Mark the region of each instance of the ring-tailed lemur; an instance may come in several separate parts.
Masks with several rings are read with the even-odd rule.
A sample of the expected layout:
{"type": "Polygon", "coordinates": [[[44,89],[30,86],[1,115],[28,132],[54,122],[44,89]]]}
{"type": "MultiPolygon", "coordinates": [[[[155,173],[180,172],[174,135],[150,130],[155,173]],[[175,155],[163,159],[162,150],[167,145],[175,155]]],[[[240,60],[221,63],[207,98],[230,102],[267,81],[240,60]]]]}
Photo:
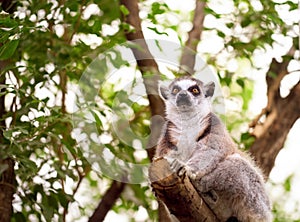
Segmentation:
{"type": "Polygon", "coordinates": [[[186,172],[194,186],[221,221],[262,222],[270,222],[272,219],[269,200],[264,187],[264,182],[262,174],[248,155],[239,151],[220,120],[211,110],[210,99],[214,93],[215,85],[213,82],[205,85],[200,80],[186,76],[174,80],[168,87],[162,86],[159,89],[160,95],[165,102],[166,108],[166,123],[157,147],[156,158],[163,157],[169,161],[172,170],[176,171],[180,175],[186,172]]]}

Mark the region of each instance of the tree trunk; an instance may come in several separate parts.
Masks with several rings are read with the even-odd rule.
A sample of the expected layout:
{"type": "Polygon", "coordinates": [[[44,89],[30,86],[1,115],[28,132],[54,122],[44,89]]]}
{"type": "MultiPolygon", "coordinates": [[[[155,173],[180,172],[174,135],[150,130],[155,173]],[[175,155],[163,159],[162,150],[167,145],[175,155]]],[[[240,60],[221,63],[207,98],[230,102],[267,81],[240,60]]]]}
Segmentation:
{"type": "MultiPolygon", "coordinates": [[[[271,75],[267,75],[268,93],[268,106],[261,115],[265,115],[266,119],[263,124],[258,124],[259,117],[253,125],[253,135],[257,138],[250,149],[250,151],[266,174],[268,176],[274,165],[275,158],[282,147],[289,131],[293,124],[300,117],[300,83],[297,83],[288,97],[282,99],[279,95],[279,89],[281,80],[287,73],[287,66],[290,62],[286,59],[283,63],[279,63],[273,60],[269,72],[278,76],[271,78],[271,75]]],[[[174,221],[169,212],[174,215],[181,221],[217,221],[216,217],[196,191],[190,182],[188,177],[179,177],[169,169],[169,165],[163,158],[152,163],[149,171],[152,188],[158,198],[159,208],[159,221],[174,221]]],[[[151,54],[144,39],[139,16],[138,0],[121,0],[120,4],[125,6],[130,13],[124,17],[124,21],[131,25],[135,31],[126,32],[125,35],[128,41],[140,40],[138,43],[140,47],[131,49],[137,61],[138,66],[142,73],[150,105],[152,116],[159,115],[163,116],[164,110],[164,105],[162,101],[158,96],[157,87],[159,76],[158,66],[151,54]],[[150,73],[151,78],[144,78],[150,73]],[[139,58],[147,58],[142,60],[139,58]]],[[[183,51],[180,64],[185,74],[193,74],[197,46],[200,39],[203,28],[205,1],[201,1],[197,0],[192,30],[189,33],[189,37],[186,43],[186,47],[183,51]]],[[[152,122],[152,132],[156,132],[151,140],[155,140],[159,134],[161,125],[152,122]]],[[[154,149],[147,150],[150,160],[153,157],[154,149]]]]}
{"type": "Polygon", "coordinates": [[[12,212],[13,210],[12,205],[13,195],[15,191],[15,187],[14,184],[15,180],[14,167],[14,161],[10,158],[6,158],[8,159],[1,159],[0,162],[0,170],[5,169],[5,170],[0,176],[0,221],[3,222],[10,222],[11,220],[12,212]]]}
{"type": "MultiPolygon", "coordinates": [[[[165,222],[174,221],[168,210],[181,221],[216,221],[216,217],[206,205],[204,201],[198,194],[189,180],[188,177],[180,178],[174,173],[172,173],[167,162],[163,160],[153,162],[149,170],[150,178],[153,189],[158,197],[159,211],[159,221],[165,222]],[[166,174],[171,174],[170,178],[166,176],[166,174]],[[167,205],[168,209],[164,206],[167,205]]],[[[130,13],[123,19],[135,29],[125,34],[128,41],[137,40],[138,48],[132,48],[132,51],[137,61],[138,67],[142,73],[147,94],[149,101],[152,116],[159,115],[164,117],[164,104],[158,93],[158,85],[159,75],[158,65],[151,54],[145,41],[141,26],[141,22],[139,17],[138,0],[121,0],[121,5],[124,5],[130,13]],[[139,58],[147,58],[142,60],[139,58]],[[150,73],[150,78],[147,77],[150,73]]],[[[181,58],[181,66],[191,74],[195,63],[195,50],[201,35],[201,27],[197,26],[203,24],[205,2],[201,1],[197,1],[195,15],[193,22],[194,27],[189,34],[189,39],[186,43],[186,47],[181,58]]],[[[151,129],[152,132],[149,143],[155,145],[159,137],[162,127],[161,123],[151,122],[151,129]]],[[[150,151],[148,148],[148,156],[152,161],[155,147],[150,151]]],[[[156,120],[154,117],[152,120],[156,120]]]]}
{"type": "Polygon", "coordinates": [[[291,90],[290,93],[287,97],[283,98],[280,95],[280,85],[283,78],[289,73],[287,68],[291,59],[295,52],[293,46],[284,58],[283,56],[283,61],[280,63],[273,59],[269,70],[266,75],[267,89],[268,103],[266,107],[262,112],[250,125],[253,129],[253,134],[256,138],[253,144],[250,148],[250,151],[264,172],[266,177],[268,177],[274,165],[277,156],[279,152],[283,147],[288,134],[293,125],[300,116],[300,79],[291,90]],[[263,123],[258,122],[265,115],[265,119],[263,123]]]}
{"type": "MultiPolygon", "coordinates": [[[[13,195],[15,191],[15,187],[14,184],[15,180],[14,167],[14,161],[10,158],[5,155],[0,157],[0,222],[11,222],[12,210],[13,210],[12,205],[13,195]]],[[[5,109],[5,94],[1,94],[7,89],[3,88],[0,91],[1,92],[0,99],[0,129],[1,127],[0,136],[0,143],[3,150],[0,151],[0,153],[5,154],[5,149],[9,148],[5,144],[5,140],[3,135],[5,128],[6,130],[5,118],[4,116],[6,112],[5,109]]],[[[5,61],[0,61],[0,74],[7,64],[7,62],[5,61]]],[[[0,84],[3,85],[5,84],[5,73],[0,76],[0,84]]]]}
{"type": "Polygon", "coordinates": [[[257,126],[256,129],[260,128],[260,131],[259,135],[252,146],[251,145],[250,151],[253,155],[261,168],[262,168],[264,172],[266,177],[268,177],[274,165],[277,156],[279,152],[283,147],[288,134],[293,125],[300,116],[300,81],[292,90],[288,97],[284,98],[280,98],[276,103],[272,110],[268,115],[263,125],[257,126]]]}
{"type": "MultiPolygon", "coordinates": [[[[13,199],[13,195],[15,191],[15,180],[14,163],[14,159],[6,156],[0,156],[0,222],[10,222],[11,220],[13,210],[12,203],[13,199]]],[[[5,140],[3,134],[6,129],[5,118],[6,111],[5,108],[5,94],[6,88],[2,88],[0,91],[1,92],[0,97],[0,142],[2,149],[0,152],[5,154],[5,150],[9,147],[5,145],[5,140]]],[[[13,0],[1,0],[1,5],[2,9],[8,13],[12,14],[15,10],[16,4],[13,0]]],[[[0,84],[5,86],[5,79],[6,81],[5,73],[2,72],[9,63],[9,60],[0,60],[0,84]]]]}

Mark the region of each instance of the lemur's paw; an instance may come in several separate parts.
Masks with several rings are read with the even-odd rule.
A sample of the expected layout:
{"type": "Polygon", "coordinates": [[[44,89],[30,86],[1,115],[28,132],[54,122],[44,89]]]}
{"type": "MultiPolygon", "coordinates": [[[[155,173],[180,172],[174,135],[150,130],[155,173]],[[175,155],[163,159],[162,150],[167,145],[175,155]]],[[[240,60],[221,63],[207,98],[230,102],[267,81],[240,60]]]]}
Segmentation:
{"type": "Polygon", "coordinates": [[[165,157],[168,162],[169,162],[171,170],[177,174],[177,175],[181,177],[182,176],[186,173],[187,170],[186,167],[185,163],[182,162],[176,159],[168,157],[165,157]]]}
{"type": "Polygon", "coordinates": [[[190,178],[195,180],[195,179],[199,180],[206,174],[205,171],[201,170],[196,171],[198,172],[192,172],[192,174],[188,176],[190,176],[190,178]]]}
{"type": "MultiPolygon", "coordinates": [[[[197,175],[198,174],[191,171],[192,170],[187,170],[187,175],[190,179],[195,180],[198,178],[197,175]]],[[[187,168],[189,168],[188,165],[187,168]]]]}

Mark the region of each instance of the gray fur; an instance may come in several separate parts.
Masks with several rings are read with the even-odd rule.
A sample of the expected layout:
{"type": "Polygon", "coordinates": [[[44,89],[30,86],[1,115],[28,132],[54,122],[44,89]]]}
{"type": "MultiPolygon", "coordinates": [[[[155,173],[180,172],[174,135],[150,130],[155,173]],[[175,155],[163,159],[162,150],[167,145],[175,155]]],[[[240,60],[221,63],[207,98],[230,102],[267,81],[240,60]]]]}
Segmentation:
{"type": "Polygon", "coordinates": [[[181,77],[173,81],[169,87],[160,87],[160,93],[166,104],[166,115],[167,123],[159,142],[156,153],[156,157],[165,157],[170,163],[172,169],[180,175],[186,173],[190,178],[194,186],[218,217],[220,221],[225,221],[231,217],[236,217],[238,221],[247,222],[268,222],[272,221],[272,217],[270,207],[270,203],[264,187],[264,182],[262,174],[247,154],[240,152],[228,133],[225,127],[217,116],[211,112],[210,98],[213,94],[215,86],[213,82],[205,85],[200,80],[189,77],[181,77]],[[191,90],[195,88],[200,90],[199,94],[193,94],[198,90],[191,90]]]}

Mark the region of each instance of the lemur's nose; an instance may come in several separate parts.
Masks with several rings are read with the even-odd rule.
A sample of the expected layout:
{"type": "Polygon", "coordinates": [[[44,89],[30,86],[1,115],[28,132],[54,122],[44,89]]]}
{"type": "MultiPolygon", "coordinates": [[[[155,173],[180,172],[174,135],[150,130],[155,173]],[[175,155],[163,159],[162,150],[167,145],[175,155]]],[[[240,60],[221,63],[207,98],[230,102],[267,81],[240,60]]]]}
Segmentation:
{"type": "Polygon", "coordinates": [[[186,90],[182,90],[178,95],[180,97],[187,97],[187,91],[186,90]]]}

